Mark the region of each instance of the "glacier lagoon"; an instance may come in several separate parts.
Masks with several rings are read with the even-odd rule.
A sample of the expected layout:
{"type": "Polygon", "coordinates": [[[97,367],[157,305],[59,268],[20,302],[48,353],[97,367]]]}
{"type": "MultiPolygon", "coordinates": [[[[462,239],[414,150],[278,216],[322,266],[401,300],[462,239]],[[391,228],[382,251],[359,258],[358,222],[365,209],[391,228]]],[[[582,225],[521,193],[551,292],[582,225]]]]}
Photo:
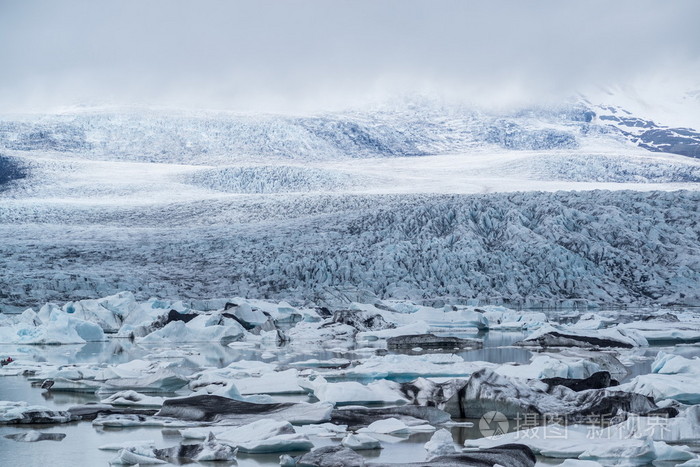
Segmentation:
{"type": "MultiPolygon", "coordinates": [[[[615,375],[622,388],[649,374],[664,375],[661,355],[676,355],[687,366],[699,361],[700,349],[694,344],[700,336],[700,320],[688,320],[696,312],[687,308],[664,309],[602,310],[582,315],[571,311],[517,311],[495,306],[430,308],[402,300],[350,305],[360,320],[348,321],[343,313],[325,318],[326,310],[296,308],[284,303],[230,299],[211,302],[212,307],[226,302],[237,306],[197,312],[179,302],[158,300],[137,303],[129,293],[76,303],[61,307],[45,306],[38,312],[12,316],[20,340],[30,334],[21,330],[51,326],[51,316],[73,315],[76,328],[83,319],[106,328],[108,315],[119,316],[124,321],[117,333],[95,336],[101,340],[79,344],[50,345],[25,343],[0,345],[0,352],[15,360],[2,368],[1,400],[19,401],[57,411],[89,406],[135,383],[128,378],[175,365],[185,385],[173,392],[158,385],[142,386],[144,396],[164,399],[182,397],[193,392],[216,394],[225,382],[233,382],[241,393],[267,393],[277,402],[321,402],[328,395],[302,381],[328,381],[330,385],[354,382],[369,388],[381,381],[397,385],[382,388],[377,400],[391,393],[403,405],[408,395],[399,387],[424,376],[435,381],[468,380],[468,372],[487,366],[502,374],[525,378],[584,378],[603,368],[615,375]],[[178,309],[179,316],[208,316],[204,329],[217,327],[224,312],[249,325],[275,316],[276,326],[257,334],[243,329],[241,337],[229,343],[199,342],[200,325],[190,324],[190,333],[174,333],[175,340],[154,341],[149,335],[161,333],[179,320],[163,324],[171,309],[178,309]],[[564,333],[605,335],[605,329],[639,329],[638,344],[632,347],[531,347],[518,344],[550,325],[564,333]],[[470,347],[457,349],[446,344],[426,348],[389,346],[391,336],[408,336],[424,330],[439,338],[449,336],[468,340],[470,347]],[[653,343],[656,330],[693,327],[693,336],[686,331],[674,345],[661,341],[653,343]],[[60,385],[67,381],[96,383],[90,389],[60,385]],[[293,370],[292,389],[288,377],[266,379],[293,370]],[[671,320],[670,316],[680,316],[682,321],[671,320]],[[278,341],[278,331],[287,337],[278,341]],[[57,383],[47,387],[47,379],[57,383]]],[[[197,442],[182,432],[200,425],[215,431],[231,427],[228,423],[176,423],[171,426],[148,422],[109,426],[85,419],[59,424],[5,424],[0,430],[4,459],[40,466],[42,451],[63,463],[75,462],[105,464],[113,460],[117,451],[99,450],[101,446],[152,439],[156,448],[197,442]],[[3,435],[38,432],[67,434],[56,451],[54,440],[22,444],[3,435]]],[[[382,450],[357,451],[368,462],[406,463],[426,458],[426,445],[435,429],[448,428],[456,447],[483,439],[480,418],[465,419],[452,415],[452,422],[428,423],[432,430],[369,434],[381,442],[382,450]]],[[[315,447],[335,445],[353,428],[344,425],[336,433],[319,422],[315,430],[298,423],[295,429],[307,435],[315,447]]],[[[360,405],[372,408],[393,407],[394,403],[368,402],[360,389],[346,388],[335,402],[338,409],[360,405]]],[[[237,465],[277,465],[281,454],[302,455],[282,448],[273,453],[238,453],[237,465]]],[[[685,406],[670,395],[656,395],[657,403],[665,400],[683,411],[685,406]]],[[[148,409],[148,405],[125,406],[117,402],[108,405],[119,412],[129,408],[148,409]]],[[[546,454],[538,456],[539,462],[556,463],[561,454],[546,454]]],[[[653,452],[643,452],[635,465],[644,465],[653,452]]],[[[520,421],[508,419],[509,431],[517,432],[520,421]]],[[[671,382],[674,374],[692,374],[681,369],[667,372],[671,382]]],[[[691,446],[691,451],[681,449],[681,458],[700,449],[691,446]]],[[[34,339],[43,339],[51,334],[32,333],[34,339]]],[[[398,416],[405,421],[417,419],[398,416]]],[[[614,426],[619,420],[607,421],[614,426]]]]}
{"type": "MultiPolygon", "coordinates": [[[[418,463],[440,452],[454,464],[458,450],[477,448],[503,465],[525,465],[558,463],[567,458],[612,465],[624,458],[639,466],[661,461],[674,466],[697,456],[698,316],[700,273],[699,161],[693,157],[697,134],[658,128],[649,119],[611,119],[610,109],[578,103],[501,115],[455,107],[416,106],[300,117],[276,116],[253,117],[221,113],[182,114],[132,109],[67,112],[61,115],[9,117],[0,122],[0,141],[7,174],[0,188],[0,318],[0,357],[15,360],[2,368],[0,396],[4,424],[0,429],[3,459],[21,465],[40,465],[50,455],[58,464],[142,461],[180,463],[166,447],[193,456],[230,458],[235,446],[239,465],[278,465],[289,447],[353,446],[366,462],[418,463]],[[491,412],[505,413],[507,429],[527,452],[490,452],[492,428],[503,429],[498,418],[478,418],[491,412]],[[570,444],[545,438],[524,421],[552,427],[567,421],[570,444]],[[207,406],[220,404],[219,420],[191,419],[208,415],[207,406]],[[42,434],[66,433],[63,441],[42,440],[42,434]],[[601,423],[618,431],[600,433],[590,429],[601,423]],[[656,426],[657,430],[635,430],[631,422],[656,426]],[[384,449],[358,449],[378,441],[384,449]],[[255,436],[244,440],[237,424],[255,436]],[[230,403],[245,416],[222,409],[230,403]],[[42,422],[35,425],[14,424],[18,420],[42,422]],[[440,432],[450,430],[453,444],[440,432]]],[[[352,451],[319,451],[319,457],[359,464],[352,451]]]]}

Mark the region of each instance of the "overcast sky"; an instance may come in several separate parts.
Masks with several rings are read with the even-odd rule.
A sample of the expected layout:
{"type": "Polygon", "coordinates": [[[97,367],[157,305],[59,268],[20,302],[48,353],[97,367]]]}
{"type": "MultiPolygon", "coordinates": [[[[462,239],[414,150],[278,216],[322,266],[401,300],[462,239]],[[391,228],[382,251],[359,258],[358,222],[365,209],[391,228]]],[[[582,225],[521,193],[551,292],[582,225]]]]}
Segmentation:
{"type": "Polygon", "coordinates": [[[78,104],[142,104],[246,110],[291,110],[307,108],[330,108],[398,94],[425,93],[497,105],[527,98],[556,98],[595,87],[631,83],[700,83],[700,1],[612,1],[491,1],[410,1],[336,1],[110,0],[0,0],[0,106],[5,110],[39,109],[78,104]]]}

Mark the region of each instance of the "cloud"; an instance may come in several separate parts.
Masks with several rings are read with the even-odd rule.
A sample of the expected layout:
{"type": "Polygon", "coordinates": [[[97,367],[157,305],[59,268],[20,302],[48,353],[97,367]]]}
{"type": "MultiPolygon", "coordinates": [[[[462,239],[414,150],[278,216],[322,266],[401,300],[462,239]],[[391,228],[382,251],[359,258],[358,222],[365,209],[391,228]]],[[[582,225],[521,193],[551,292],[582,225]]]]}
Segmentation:
{"type": "Polygon", "coordinates": [[[700,58],[700,1],[601,1],[571,2],[547,0],[535,2],[482,0],[478,2],[453,0],[331,1],[319,0],[253,1],[173,0],[68,1],[0,0],[0,105],[5,109],[43,108],[80,103],[134,103],[250,110],[274,110],[335,107],[400,93],[418,92],[498,104],[527,99],[557,98],[595,86],[610,86],[660,75],[691,77],[697,83],[700,58]]]}

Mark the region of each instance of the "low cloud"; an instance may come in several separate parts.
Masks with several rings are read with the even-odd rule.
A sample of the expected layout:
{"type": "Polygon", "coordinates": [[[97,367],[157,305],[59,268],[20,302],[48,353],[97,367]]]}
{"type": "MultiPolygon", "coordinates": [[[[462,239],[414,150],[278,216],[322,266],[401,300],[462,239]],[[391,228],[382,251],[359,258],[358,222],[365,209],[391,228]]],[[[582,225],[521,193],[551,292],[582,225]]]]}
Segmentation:
{"type": "Polygon", "coordinates": [[[700,85],[700,27],[700,1],[614,1],[410,1],[247,1],[243,2],[155,0],[143,1],[0,1],[0,104],[5,111],[47,109],[78,104],[137,104],[241,110],[278,111],[329,108],[380,100],[395,94],[419,93],[477,102],[483,105],[506,105],[530,100],[557,99],[578,92],[628,84],[657,82],[664,86],[700,85]]]}

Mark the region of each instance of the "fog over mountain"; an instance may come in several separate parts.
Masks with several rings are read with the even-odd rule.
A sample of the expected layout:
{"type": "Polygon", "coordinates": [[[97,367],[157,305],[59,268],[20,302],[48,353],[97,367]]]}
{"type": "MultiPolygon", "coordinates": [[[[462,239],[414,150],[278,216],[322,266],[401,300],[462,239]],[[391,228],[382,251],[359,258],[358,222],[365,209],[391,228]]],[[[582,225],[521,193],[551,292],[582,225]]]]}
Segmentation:
{"type": "Polygon", "coordinates": [[[5,112],[54,110],[77,105],[151,105],[254,111],[284,111],[327,110],[383,100],[395,94],[425,94],[453,101],[457,99],[494,107],[561,99],[579,93],[604,95],[609,89],[621,87],[654,105],[670,95],[681,100],[687,90],[700,89],[700,33],[696,25],[700,12],[699,2],[607,1],[526,3],[517,1],[383,1],[289,1],[188,2],[177,0],[98,2],[77,0],[61,1],[0,1],[0,61],[4,64],[0,84],[0,110],[5,112]]]}

